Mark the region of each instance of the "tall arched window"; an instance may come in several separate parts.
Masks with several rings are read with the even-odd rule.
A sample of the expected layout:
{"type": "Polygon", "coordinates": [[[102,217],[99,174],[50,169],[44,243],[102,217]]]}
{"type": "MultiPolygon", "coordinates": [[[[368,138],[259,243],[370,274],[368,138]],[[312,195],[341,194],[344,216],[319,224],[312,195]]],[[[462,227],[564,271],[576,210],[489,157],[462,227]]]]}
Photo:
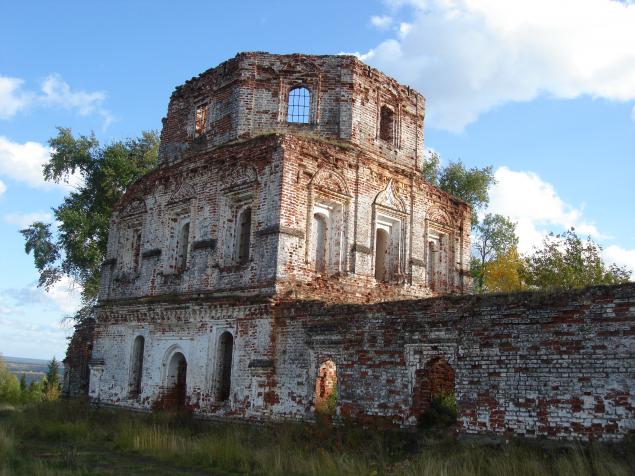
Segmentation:
{"type": "Polygon", "coordinates": [[[249,261],[251,230],[251,219],[252,211],[251,207],[247,207],[240,212],[238,219],[237,249],[236,256],[237,262],[240,264],[245,264],[249,261]]]}
{"type": "Polygon", "coordinates": [[[130,398],[137,398],[141,392],[141,384],[143,363],[144,345],[144,336],[137,336],[134,341],[133,346],[131,360],[130,387],[130,398]]]}
{"type": "Polygon", "coordinates": [[[290,123],[309,123],[310,115],[310,91],[304,87],[298,87],[291,90],[288,97],[288,110],[287,121],[290,123]]]}
{"type": "Polygon", "coordinates": [[[187,262],[187,258],[189,243],[189,235],[190,225],[188,221],[187,223],[183,224],[180,230],[179,236],[177,244],[177,254],[176,269],[180,272],[184,270],[186,266],[187,262]]]}
{"type": "Polygon", "coordinates": [[[231,333],[226,331],[220,336],[218,352],[218,363],[217,367],[218,371],[218,377],[217,400],[222,402],[227,400],[230,397],[231,383],[232,357],[233,353],[233,337],[231,333]]]}
{"type": "Polygon", "coordinates": [[[389,143],[394,144],[395,120],[395,116],[393,110],[389,107],[385,105],[381,107],[380,114],[380,123],[379,138],[389,143]]]}
{"type": "Polygon", "coordinates": [[[378,228],[376,231],[375,262],[375,279],[382,282],[387,280],[387,273],[386,264],[389,247],[390,238],[388,233],[386,230],[378,228]]]}
{"type": "Polygon", "coordinates": [[[323,214],[317,213],[314,216],[314,229],[315,251],[315,270],[320,273],[324,273],[326,271],[327,251],[327,225],[326,218],[323,214]]]}

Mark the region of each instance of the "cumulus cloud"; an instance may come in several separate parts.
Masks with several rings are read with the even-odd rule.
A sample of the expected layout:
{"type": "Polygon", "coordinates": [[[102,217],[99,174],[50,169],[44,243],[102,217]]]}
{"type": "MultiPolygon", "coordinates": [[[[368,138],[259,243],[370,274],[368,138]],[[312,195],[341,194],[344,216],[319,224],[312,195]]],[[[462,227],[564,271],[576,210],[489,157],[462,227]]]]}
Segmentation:
{"type": "Polygon", "coordinates": [[[55,284],[47,290],[39,287],[34,283],[23,288],[4,289],[2,292],[3,297],[12,299],[13,304],[6,306],[12,309],[17,309],[26,305],[41,304],[48,306],[50,310],[61,312],[67,315],[74,314],[81,306],[81,290],[80,286],[68,277],[64,276],[55,284]]]}
{"type": "Polygon", "coordinates": [[[495,174],[496,182],[490,189],[490,201],[487,212],[500,214],[509,217],[512,221],[517,223],[517,230],[519,237],[519,248],[521,252],[529,252],[542,242],[544,236],[551,230],[560,231],[573,227],[582,235],[589,235],[596,239],[608,238],[599,232],[595,225],[584,218],[582,207],[576,207],[565,202],[558,194],[553,185],[545,181],[533,172],[514,171],[504,166],[496,170],[495,174]]]}
{"type": "Polygon", "coordinates": [[[23,83],[23,79],[1,76],[0,77],[0,119],[9,119],[14,116],[17,112],[26,108],[31,102],[34,94],[23,91],[22,87],[23,83]]]}
{"type": "MultiPolygon", "coordinates": [[[[4,136],[0,136],[0,175],[28,185],[37,188],[50,188],[56,185],[50,182],[45,182],[43,174],[43,166],[49,160],[51,149],[39,143],[30,141],[23,143],[19,143],[13,142],[4,136]]],[[[58,184],[63,188],[67,189],[76,187],[80,182],[80,176],[77,173],[69,178],[68,182],[58,184]]]]}
{"type": "Polygon", "coordinates": [[[603,258],[608,262],[612,262],[620,266],[627,266],[631,271],[631,281],[635,281],[635,249],[625,249],[616,245],[611,245],[603,250],[603,258]]]}
{"type": "Polygon", "coordinates": [[[43,80],[39,91],[29,91],[24,88],[24,81],[19,78],[0,76],[0,119],[10,119],[18,113],[32,107],[55,107],[77,112],[81,116],[99,115],[103,120],[105,129],[114,119],[113,115],[103,106],[107,96],[103,91],[91,92],[73,90],[67,82],[58,74],[51,74],[43,80]]]}
{"type": "Polygon", "coordinates": [[[375,27],[382,30],[388,29],[393,23],[393,18],[387,15],[380,16],[372,16],[370,20],[371,24],[375,27]]]}
{"type": "Polygon", "coordinates": [[[37,212],[23,213],[13,212],[11,213],[6,213],[4,216],[4,221],[9,224],[15,225],[21,229],[25,228],[31,224],[37,221],[48,223],[53,222],[53,217],[51,213],[45,212],[37,212]]]}
{"type": "Polygon", "coordinates": [[[479,115],[501,104],[513,101],[529,101],[543,94],[558,98],[573,98],[583,95],[621,101],[635,100],[635,17],[635,4],[604,0],[536,0],[529,2],[502,0],[387,0],[394,16],[405,8],[412,17],[405,28],[361,56],[366,61],[420,90],[428,99],[428,123],[439,128],[458,131],[477,119],[479,115]]]}

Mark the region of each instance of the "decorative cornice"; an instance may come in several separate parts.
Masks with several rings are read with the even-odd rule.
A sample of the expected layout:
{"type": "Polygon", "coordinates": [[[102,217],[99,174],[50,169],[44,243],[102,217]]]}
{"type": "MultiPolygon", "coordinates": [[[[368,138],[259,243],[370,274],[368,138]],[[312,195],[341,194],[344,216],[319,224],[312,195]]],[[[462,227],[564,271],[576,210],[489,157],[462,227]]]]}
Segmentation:
{"type": "Polygon", "coordinates": [[[215,250],[217,245],[217,239],[206,239],[204,240],[198,240],[193,242],[191,246],[192,250],[197,250],[208,249],[211,251],[215,250]]]}
{"type": "Polygon", "coordinates": [[[357,252],[365,254],[372,255],[373,253],[370,247],[364,245],[359,243],[354,243],[351,248],[352,253],[353,252],[357,252]]]}
{"type": "Polygon", "coordinates": [[[248,368],[253,369],[264,369],[273,368],[274,364],[273,360],[269,359],[254,359],[249,362],[248,367],[248,368]]]}
{"type": "Polygon", "coordinates": [[[143,251],[141,255],[143,259],[144,258],[151,258],[160,256],[162,254],[162,250],[159,248],[153,248],[143,251]]]}
{"type": "Polygon", "coordinates": [[[272,226],[259,230],[255,233],[259,236],[263,236],[271,234],[283,234],[300,238],[303,239],[305,235],[304,231],[288,227],[282,226],[277,224],[272,226]]]}

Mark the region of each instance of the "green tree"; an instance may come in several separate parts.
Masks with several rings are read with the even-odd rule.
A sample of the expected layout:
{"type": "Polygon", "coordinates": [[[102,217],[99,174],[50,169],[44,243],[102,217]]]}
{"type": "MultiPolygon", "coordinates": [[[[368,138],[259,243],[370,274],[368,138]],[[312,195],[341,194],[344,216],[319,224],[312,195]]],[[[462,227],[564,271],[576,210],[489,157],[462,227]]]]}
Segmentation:
{"type": "Polygon", "coordinates": [[[427,181],[469,204],[472,208],[472,226],[478,224],[477,212],[485,206],[489,201],[488,189],[495,181],[492,167],[488,166],[480,169],[475,167],[467,169],[461,161],[451,161],[447,166],[441,167],[439,154],[431,151],[423,166],[423,176],[427,181]]]}
{"type": "Polygon", "coordinates": [[[36,382],[33,382],[29,385],[28,390],[24,393],[22,397],[24,403],[37,403],[43,401],[44,391],[44,387],[45,379],[42,379],[36,382]]]}
{"type": "Polygon", "coordinates": [[[74,137],[70,129],[58,128],[58,135],[48,141],[53,151],[43,170],[45,180],[57,183],[77,180],[79,184],[64,199],[61,205],[53,209],[55,224],[36,222],[21,231],[25,239],[25,250],[27,254],[33,254],[34,262],[39,274],[39,285],[48,288],[64,276],[68,277],[81,286],[84,307],[74,316],[76,320],[81,320],[90,315],[98,293],[100,274],[100,266],[104,259],[106,250],[110,216],[114,206],[128,187],[139,178],[156,166],[159,141],[157,132],[144,132],[137,138],[114,142],[102,147],[94,135],[74,137]]]}
{"type": "Polygon", "coordinates": [[[487,214],[482,221],[473,227],[473,248],[474,254],[471,264],[471,272],[474,279],[475,287],[478,291],[484,291],[485,268],[486,264],[499,256],[507,254],[518,245],[518,237],[516,234],[516,225],[508,218],[498,214],[487,214]]]}
{"type": "Polygon", "coordinates": [[[13,403],[20,403],[21,397],[20,384],[16,376],[10,372],[1,356],[0,357],[0,402],[13,403]]]}
{"type": "Polygon", "coordinates": [[[532,255],[527,258],[523,274],[524,281],[530,286],[543,289],[570,289],[603,284],[616,284],[628,282],[630,278],[630,270],[625,267],[620,267],[614,264],[608,265],[603,261],[600,255],[602,248],[594,242],[589,237],[584,241],[578,237],[573,228],[561,234],[555,235],[551,233],[545,237],[542,246],[536,249],[532,255]]]}
{"type": "Polygon", "coordinates": [[[61,388],[60,387],[60,383],[59,374],[60,368],[59,364],[54,356],[53,359],[49,362],[46,375],[44,381],[43,396],[44,400],[50,401],[57,400],[59,397],[61,388]]]}

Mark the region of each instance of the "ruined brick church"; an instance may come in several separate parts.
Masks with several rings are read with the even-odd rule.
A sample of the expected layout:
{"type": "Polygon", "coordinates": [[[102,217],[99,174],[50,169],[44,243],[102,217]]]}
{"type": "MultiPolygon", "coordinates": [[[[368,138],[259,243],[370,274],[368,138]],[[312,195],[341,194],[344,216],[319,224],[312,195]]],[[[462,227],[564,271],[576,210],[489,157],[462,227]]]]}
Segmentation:
{"type": "MultiPolygon", "coordinates": [[[[589,289],[556,295],[530,293],[484,297],[469,295],[471,207],[426,182],[422,177],[424,96],[350,56],[279,55],[259,53],[242,53],[178,87],[172,95],[163,124],[158,167],[131,186],[113,212],[96,316],[83,365],[89,367],[88,397],[96,403],[146,410],[165,404],[185,406],[198,415],[241,419],[310,420],[328,403],[337,419],[404,428],[415,426],[437,393],[455,394],[460,432],[618,439],[634,429],[635,288],[631,285],[589,289]]],[[[67,372],[66,391],[73,394],[73,372],[67,372]]],[[[66,368],[81,365],[69,355],[66,368]]]]}

